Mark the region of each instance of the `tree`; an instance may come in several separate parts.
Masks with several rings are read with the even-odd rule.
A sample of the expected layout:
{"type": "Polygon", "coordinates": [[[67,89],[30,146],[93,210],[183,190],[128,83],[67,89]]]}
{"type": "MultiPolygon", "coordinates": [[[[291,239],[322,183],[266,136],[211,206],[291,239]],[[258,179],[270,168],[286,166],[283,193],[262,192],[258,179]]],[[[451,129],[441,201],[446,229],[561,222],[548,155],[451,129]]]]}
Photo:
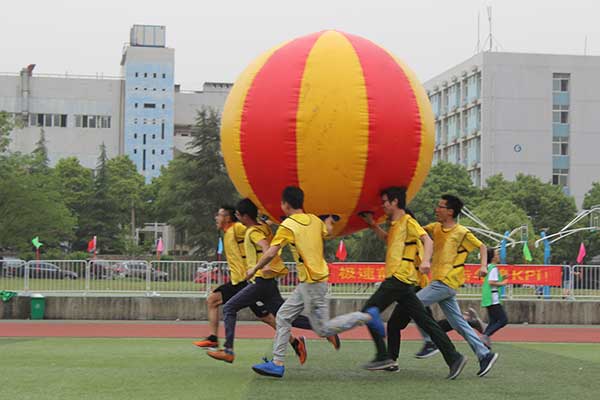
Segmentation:
{"type": "Polygon", "coordinates": [[[156,217],[166,221],[175,226],[177,230],[186,232],[186,243],[193,248],[196,254],[209,255],[215,251],[217,240],[217,233],[214,226],[214,214],[223,203],[234,204],[239,197],[226,171],[220,147],[220,115],[213,109],[203,108],[198,113],[195,126],[192,131],[192,140],[189,145],[192,154],[180,154],[163,170],[161,176],[152,183],[158,187],[158,193],[156,201],[150,208],[156,217]]]}
{"type": "Polygon", "coordinates": [[[32,154],[34,162],[33,165],[33,171],[41,173],[47,173],[49,169],[49,162],[47,146],[44,129],[42,127],[40,130],[40,137],[34,149],[31,154],[32,154]]]}
{"type": "Polygon", "coordinates": [[[131,221],[131,214],[132,208],[140,208],[144,183],[144,177],[138,172],[134,163],[130,160],[128,156],[119,156],[107,161],[106,166],[108,174],[108,194],[119,206],[118,221],[121,226],[127,226],[131,221]]]}
{"type": "Polygon", "coordinates": [[[408,206],[415,215],[417,220],[422,224],[426,224],[435,220],[435,208],[441,196],[445,194],[452,194],[457,196],[468,206],[473,206],[477,202],[479,194],[479,189],[474,186],[467,171],[463,166],[452,164],[445,162],[440,162],[432,167],[424,184],[418,193],[408,206]]]}
{"type": "Polygon", "coordinates": [[[4,111],[0,111],[0,155],[6,152],[10,143],[10,133],[15,125],[12,122],[8,113],[4,111]]]}
{"type": "MultiPolygon", "coordinates": [[[[110,196],[108,161],[106,150],[104,143],[100,146],[100,153],[93,185],[92,194],[87,203],[84,212],[80,216],[79,231],[83,238],[90,239],[96,235],[99,250],[104,253],[117,252],[121,252],[124,247],[123,239],[121,235],[121,228],[119,225],[119,212],[121,208],[116,199],[110,196]]],[[[78,250],[83,250],[85,249],[82,245],[78,250]]]]}

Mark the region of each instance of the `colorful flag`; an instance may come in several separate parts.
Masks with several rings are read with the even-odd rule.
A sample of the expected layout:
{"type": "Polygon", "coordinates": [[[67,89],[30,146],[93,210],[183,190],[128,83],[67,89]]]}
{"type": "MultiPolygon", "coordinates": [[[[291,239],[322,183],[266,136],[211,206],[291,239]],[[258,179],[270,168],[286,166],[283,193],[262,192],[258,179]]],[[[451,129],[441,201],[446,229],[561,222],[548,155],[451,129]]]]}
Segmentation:
{"type": "Polygon", "coordinates": [[[37,250],[39,250],[40,247],[43,246],[43,243],[39,241],[39,237],[37,236],[33,238],[31,242],[33,242],[32,243],[36,249],[37,250]]]}
{"type": "Polygon", "coordinates": [[[340,240],[338,248],[336,253],[336,257],[342,262],[346,260],[347,256],[347,251],[344,243],[343,240],[340,240]]]}
{"type": "Polygon", "coordinates": [[[527,242],[524,242],[523,249],[523,255],[525,259],[527,262],[531,262],[533,259],[529,249],[528,246],[527,242]]]}
{"type": "Polygon", "coordinates": [[[580,264],[583,262],[586,255],[586,252],[585,247],[583,241],[580,245],[579,252],[577,258],[577,263],[580,264]]]}
{"type": "Polygon", "coordinates": [[[87,251],[91,253],[96,251],[97,238],[96,236],[92,236],[94,237],[88,242],[87,251]]]}
{"type": "Polygon", "coordinates": [[[162,253],[164,250],[163,242],[162,237],[157,240],[156,248],[156,252],[158,253],[162,253]]]}
{"type": "Polygon", "coordinates": [[[217,250],[217,254],[219,255],[223,254],[223,242],[221,237],[219,237],[218,245],[217,250]]]}

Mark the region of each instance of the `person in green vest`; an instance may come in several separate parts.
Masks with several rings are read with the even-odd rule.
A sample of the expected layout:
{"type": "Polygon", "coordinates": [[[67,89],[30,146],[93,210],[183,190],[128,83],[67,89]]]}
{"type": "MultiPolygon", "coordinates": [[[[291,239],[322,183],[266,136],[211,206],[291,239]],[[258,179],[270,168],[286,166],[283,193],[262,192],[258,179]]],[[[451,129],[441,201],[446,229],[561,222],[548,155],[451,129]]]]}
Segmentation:
{"type": "Polygon", "coordinates": [[[487,347],[491,349],[491,341],[490,337],[496,332],[507,325],[508,320],[504,309],[501,303],[499,288],[507,284],[507,276],[501,275],[497,267],[497,263],[499,260],[499,250],[488,248],[488,260],[491,260],[487,267],[487,271],[482,288],[482,297],[481,306],[487,309],[489,323],[482,334],[482,340],[487,347]]]}

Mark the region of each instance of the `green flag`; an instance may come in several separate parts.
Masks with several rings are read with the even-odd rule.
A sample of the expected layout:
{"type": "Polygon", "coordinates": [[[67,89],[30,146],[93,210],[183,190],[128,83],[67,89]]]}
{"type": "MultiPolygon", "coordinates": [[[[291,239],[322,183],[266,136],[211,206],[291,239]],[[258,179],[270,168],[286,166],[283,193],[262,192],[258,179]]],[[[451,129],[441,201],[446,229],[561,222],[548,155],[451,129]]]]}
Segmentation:
{"type": "Polygon", "coordinates": [[[39,249],[43,244],[43,243],[39,241],[39,237],[37,236],[32,239],[32,243],[36,249],[39,249]]]}
{"type": "Polygon", "coordinates": [[[527,242],[525,242],[523,246],[523,255],[525,259],[527,262],[531,262],[533,260],[529,249],[528,246],[527,242]]]}

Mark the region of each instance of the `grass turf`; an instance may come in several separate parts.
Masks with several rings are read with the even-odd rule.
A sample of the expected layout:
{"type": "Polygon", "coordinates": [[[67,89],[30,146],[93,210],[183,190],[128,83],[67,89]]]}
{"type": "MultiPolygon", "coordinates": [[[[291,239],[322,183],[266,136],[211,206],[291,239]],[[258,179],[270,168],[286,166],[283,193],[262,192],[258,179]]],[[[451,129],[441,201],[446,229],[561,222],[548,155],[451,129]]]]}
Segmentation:
{"type": "Polygon", "coordinates": [[[475,377],[479,366],[470,350],[461,342],[457,348],[471,359],[463,373],[456,381],[446,381],[447,368],[440,355],[419,361],[412,356],[421,343],[403,342],[399,373],[369,372],[360,369],[360,364],[373,357],[373,345],[366,341],[344,341],[340,352],[336,353],[325,340],[309,340],[309,359],[303,367],[299,365],[291,350],[284,379],[277,379],[258,376],[249,367],[271,351],[271,340],[238,340],[235,364],[231,365],[210,359],[201,349],[193,348],[190,340],[170,339],[48,339],[0,338],[0,391],[2,399],[125,399],[129,400],[144,399],[356,399],[469,399],[597,399],[600,392],[600,352],[595,344],[496,344],[495,348],[501,355],[497,365],[486,378],[475,377]]]}

